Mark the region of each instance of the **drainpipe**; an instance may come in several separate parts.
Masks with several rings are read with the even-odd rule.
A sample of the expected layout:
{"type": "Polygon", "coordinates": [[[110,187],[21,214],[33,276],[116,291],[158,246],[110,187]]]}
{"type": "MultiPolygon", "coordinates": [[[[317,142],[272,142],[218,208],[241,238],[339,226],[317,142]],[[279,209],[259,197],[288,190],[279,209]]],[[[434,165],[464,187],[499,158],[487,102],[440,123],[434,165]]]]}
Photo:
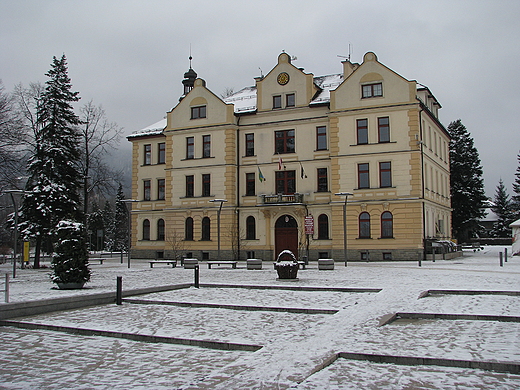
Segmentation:
{"type": "Polygon", "coordinates": [[[421,190],[422,208],[423,240],[423,259],[426,259],[426,249],[425,242],[426,236],[425,203],[425,191],[424,170],[424,166],[423,139],[422,116],[423,108],[421,107],[419,114],[419,120],[420,138],[419,143],[420,141],[421,165],[421,190]]]}
{"type": "Polygon", "coordinates": [[[241,238],[240,237],[240,141],[239,137],[240,131],[239,132],[240,121],[241,117],[239,115],[237,120],[236,141],[237,145],[236,150],[237,150],[236,154],[237,176],[236,185],[237,183],[236,190],[236,214],[237,224],[236,222],[237,230],[236,232],[237,236],[237,257],[236,261],[240,259],[241,238]]]}

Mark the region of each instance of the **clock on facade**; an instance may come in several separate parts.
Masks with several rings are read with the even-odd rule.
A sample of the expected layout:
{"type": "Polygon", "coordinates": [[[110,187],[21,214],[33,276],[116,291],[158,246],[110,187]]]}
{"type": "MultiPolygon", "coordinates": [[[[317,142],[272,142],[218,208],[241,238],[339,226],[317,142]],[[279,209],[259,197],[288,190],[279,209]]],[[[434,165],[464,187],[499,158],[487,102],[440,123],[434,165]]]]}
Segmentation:
{"type": "Polygon", "coordinates": [[[285,72],[283,72],[279,74],[277,78],[277,82],[281,85],[284,85],[288,83],[289,81],[289,75],[285,72]]]}

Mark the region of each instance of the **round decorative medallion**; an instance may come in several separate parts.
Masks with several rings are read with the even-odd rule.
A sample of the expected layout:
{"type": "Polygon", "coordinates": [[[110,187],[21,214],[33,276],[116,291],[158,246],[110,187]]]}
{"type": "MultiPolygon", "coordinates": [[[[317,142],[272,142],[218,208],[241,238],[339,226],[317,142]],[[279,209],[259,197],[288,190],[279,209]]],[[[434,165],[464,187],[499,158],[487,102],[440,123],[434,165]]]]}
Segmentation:
{"type": "Polygon", "coordinates": [[[286,85],[289,81],[289,75],[285,72],[283,72],[279,74],[277,78],[277,82],[281,85],[286,85]]]}

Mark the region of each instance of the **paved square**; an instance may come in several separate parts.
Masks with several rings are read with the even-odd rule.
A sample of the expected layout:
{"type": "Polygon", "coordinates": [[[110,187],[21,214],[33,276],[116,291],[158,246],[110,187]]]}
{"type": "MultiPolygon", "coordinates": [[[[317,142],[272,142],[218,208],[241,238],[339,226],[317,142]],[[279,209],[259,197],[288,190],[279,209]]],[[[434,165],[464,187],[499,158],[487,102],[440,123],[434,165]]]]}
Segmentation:
{"type": "MultiPolygon", "coordinates": [[[[465,253],[464,257],[455,260],[417,263],[398,262],[337,264],[334,271],[319,271],[313,262],[308,269],[299,271],[297,283],[277,281],[275,272],[267,261],[262,270],[247,270],[240,262],[237,269],[201,269],[201,284],[264,285],[267,289],[216,287],[189,288],[131,297],[120,306],[113,304],[12,319],[16,321],[98,330],[133,333],[139,335],[261,345],[258,351],[223,350],[182,345],[128,340],[114,337],[75,335],[63,332],[2,327],[2,350],[0,370],[0,388],[13,389],[53,388],[104,389],[152,388],[161,389],[328,388],[333,389],[368,388],[490,388],[515,389],[520,387],[520,375],[472,368],[391,364],[346,359],[338,356],[342,352],[505,363],[520,365],[520,322],[420,319],[396,321],[379,327],[381,317],[393,313],[483,314],[498,316],[520,317],[520,295],[433,295],[418,299],[422,292],[430,289],[520,291],[520,258],[513,258],[499,268],[498,253],[502,248],[489,247],[482,253],[465,253]],[[279,287],[325,287],[382,289],[378,292],[310,291],[278,289],[279,287]],[[310,314],[292,309],[329,309],[330,314],[310,314]],[[212,307],[185,307],[187,303],[209,305],[232,305],[234,308],[212,307]],[[132,303],[132,299],[149,300],[147,304],[132,303]]],[[[154,286],[193,282],[193,270],[157,266],[151,269],[146,261],[134,260],[129,269],[117,259],[109,259],[102,265],[93,265],[93,278],[87,289],[76,291],[53,290],[44,270],[20,270],[11,287],[11,302],[114,291],[116,276],[122,276],[125,290],[154,286]]],[[[8,270],[9,264],[0,266],[1,271],[8,270]]]]}

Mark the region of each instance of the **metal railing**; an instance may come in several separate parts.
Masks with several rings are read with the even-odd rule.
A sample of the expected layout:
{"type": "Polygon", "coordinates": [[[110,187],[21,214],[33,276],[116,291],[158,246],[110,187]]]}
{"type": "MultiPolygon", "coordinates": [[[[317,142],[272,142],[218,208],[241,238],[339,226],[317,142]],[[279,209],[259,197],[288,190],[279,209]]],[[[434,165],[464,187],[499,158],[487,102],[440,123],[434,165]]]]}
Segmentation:
{"type": "Polygon", "coordinates": [[[268,204],[299,203],[303,203],[303,194],[302,194],[294,193],[296,194],[284,195],[286,194],[268,195],[261,195],[263,205],[264,204],[268,204]]]}

